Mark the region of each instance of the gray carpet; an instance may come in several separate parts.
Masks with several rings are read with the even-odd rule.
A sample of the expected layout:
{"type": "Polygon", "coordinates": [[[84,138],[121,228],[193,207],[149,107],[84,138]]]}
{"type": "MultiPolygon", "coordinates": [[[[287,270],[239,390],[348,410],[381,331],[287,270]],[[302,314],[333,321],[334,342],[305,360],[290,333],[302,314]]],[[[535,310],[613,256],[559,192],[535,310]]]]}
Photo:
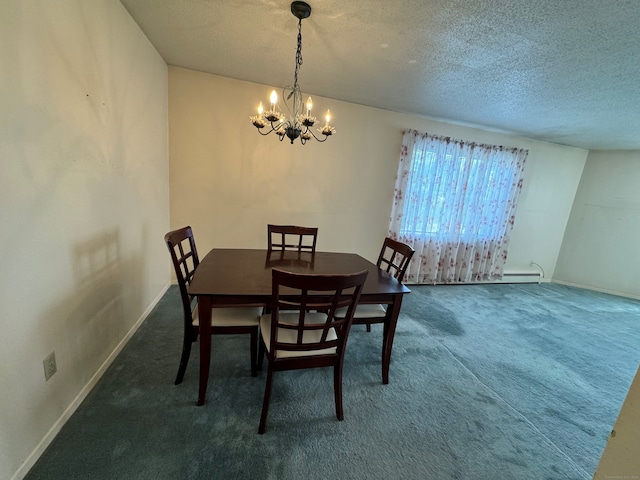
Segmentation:
{"type": "Polygon", "coordinates": [[[380,384],[381,327],[367,334],[362,327],[354,327],[348,344],[344,388],[345,421],[337,422],[334,412],[330,369],[276,373],[266,435],[257,435],[265,375],[250,377],[248,339],[242,336],[214,337],[211,375],[206,406],[197,407],[197,345],[182,385],[172,385],[179,359],[180,304],[176,286],[170,289],[28,475],[28,479],[338,479],[590,479],[640,360],[640,302],[553,284],[536,285],[414,286],[405,300],[395,340],[389,385],[380,384]]]}

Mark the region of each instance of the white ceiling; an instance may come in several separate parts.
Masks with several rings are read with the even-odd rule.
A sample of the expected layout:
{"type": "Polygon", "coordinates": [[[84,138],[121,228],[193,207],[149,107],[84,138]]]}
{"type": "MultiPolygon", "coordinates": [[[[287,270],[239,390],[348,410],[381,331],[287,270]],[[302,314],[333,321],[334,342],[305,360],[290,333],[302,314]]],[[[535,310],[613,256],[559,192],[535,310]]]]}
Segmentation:
{"type": "MultiPolygon", "coordinates": [[[[302,23],[304,65],[300,69],[299,82],[303,92],[374,107],[515,134],[541,140],[588,149],[640,149],[640,0],[308,0],[313,12],[302,23]]],[[[168,64],[281,88],[293,83],[298,19],[291,14],[289,0],[120,0],[168,64]]]]}

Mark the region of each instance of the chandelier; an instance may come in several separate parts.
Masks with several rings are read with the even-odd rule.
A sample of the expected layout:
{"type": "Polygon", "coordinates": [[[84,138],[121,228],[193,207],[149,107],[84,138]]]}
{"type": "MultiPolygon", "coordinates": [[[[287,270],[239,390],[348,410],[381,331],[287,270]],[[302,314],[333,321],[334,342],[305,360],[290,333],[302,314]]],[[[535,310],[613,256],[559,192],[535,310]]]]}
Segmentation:
{"type": "Polygon", "coordinates": [[[329,123],[331,118],[329,109],[325,115],[326,125],[316,130],[324,137],[320,138],[311,129],[316,123],[316,118],[311,116],[312,100],[310,96],[303,106],[302,95],[298,82],[299,69],[302,64],[302,38],[301,29],[302,19],[310,17],[311,7],[307,3],[300,1],[293,1],[291,5],[291,11],[294,16],[299,19],[296,58],[293,86],[287,86],[283,88],[283,100],[289,112],[288,118],[278,111],[278,95],[274,89],[270,95],[270,109],[265,112],[261,101],[258,108],[258,115],[249,117],[252,123],[261,135],[266,136],[273,132],[278,136],[281,142],[287,136],[292,145],[298,137],[303,145],[313,137],[319,142],[323,142],[337,131],[329,123]]]}

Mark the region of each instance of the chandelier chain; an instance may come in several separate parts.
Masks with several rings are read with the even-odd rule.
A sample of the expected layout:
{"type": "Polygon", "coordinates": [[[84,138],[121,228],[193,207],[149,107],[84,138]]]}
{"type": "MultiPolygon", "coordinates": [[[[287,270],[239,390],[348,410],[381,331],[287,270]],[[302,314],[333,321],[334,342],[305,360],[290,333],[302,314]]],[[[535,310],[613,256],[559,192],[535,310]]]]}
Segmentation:
{"type": "Polygon", "coordinates": [[[299,67],[303,64],[302,53],[302,38],[301,29],[302,19],[299,19],[297,43],[296,59],[296,63],[294,75],[294,90],[298,85],[298,77],[299,67]]]}

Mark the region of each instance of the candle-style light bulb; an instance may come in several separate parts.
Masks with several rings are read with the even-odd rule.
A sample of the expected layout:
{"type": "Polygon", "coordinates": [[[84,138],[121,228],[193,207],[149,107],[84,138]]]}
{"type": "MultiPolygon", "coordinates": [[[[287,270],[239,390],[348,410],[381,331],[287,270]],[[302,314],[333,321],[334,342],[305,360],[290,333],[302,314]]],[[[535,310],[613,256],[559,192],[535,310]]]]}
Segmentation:
{"type": "Polygon", "coordinates": [[[260,102],[258,108],[258,115],[262,115],[264,110],[262,102],[260,102]]]}
{"type": "Polygon", "coordinates": [[[306,104],[307,112],[307,118],[308,116],[309,118],[312,107],[313,106],[311,97],[308,97],[306,104]]]}
{"type": "Polygon", "coordinates": [[[328,109],[325,117],[326,121],[326,126],[328,126],[331,119],[330,109],[329,111],[328,109]]]}
{"type": "Polygon", "coordinates": [[[275,110],[275,106],[277,103],[278,96],[275,90],[273,90],[270,95],[270,101],[272,108],[272,110],[275,110]]]}

